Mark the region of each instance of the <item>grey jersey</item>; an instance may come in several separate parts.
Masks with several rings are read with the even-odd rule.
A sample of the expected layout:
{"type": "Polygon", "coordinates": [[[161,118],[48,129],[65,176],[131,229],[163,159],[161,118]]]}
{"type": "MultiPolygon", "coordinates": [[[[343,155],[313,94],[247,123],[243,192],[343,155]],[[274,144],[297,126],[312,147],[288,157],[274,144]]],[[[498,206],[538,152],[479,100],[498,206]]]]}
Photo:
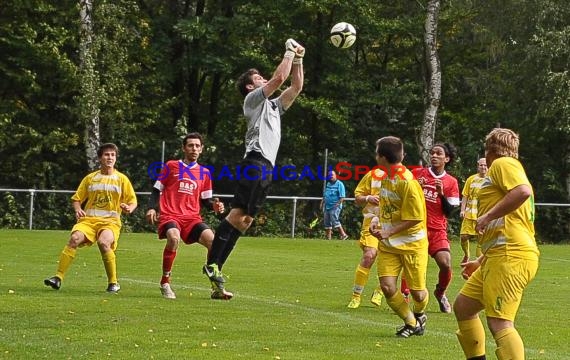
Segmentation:
{"type": "Polygon", "coordinates": [[[248,122],[248,128],[245,136],[246,154],[252,151],[257,151],[274,165],[276,160],[281,138],[281,116],[284,112],[280,99],[278,98],[270,100],[266,98],[261,87],[247,94],[244,101],[243,110],[248,122]]]}

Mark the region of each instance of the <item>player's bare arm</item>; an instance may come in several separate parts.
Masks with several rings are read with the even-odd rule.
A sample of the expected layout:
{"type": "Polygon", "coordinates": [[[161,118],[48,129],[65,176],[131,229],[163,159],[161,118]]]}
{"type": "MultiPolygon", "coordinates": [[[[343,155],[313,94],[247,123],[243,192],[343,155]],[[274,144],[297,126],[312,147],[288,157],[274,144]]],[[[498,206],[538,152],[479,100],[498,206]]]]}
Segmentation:
{"type": "Polygon", "coordinates": [[[208,198],[206,199],[201,199],[201,202],[202,206],[209,210],[213,211],[218,214],[222,213],[225,211],[225,207],[223,203],[218,199],[220,198],[208,198]]]}
{"type": "Polygon", "coordinates": [[[123,212],[130,214],[134,212],[138,205],[136,204],[138,203],[131,203],[127,204],[125,203],[121,203],[120,206],[123,212]]]}
{"type": "Polygon", "coordinates": [[[285,44],[286,51],[282,60],[280,64],[278,65],[271,78],[267,83],[263,85],[263,92],[266,98],[270,97],[276,91],[280,88],[290,75],[294,58],[296,53],[295,52],[296,45],[298,45],[296,42],[292,43],[290,38],[285,44]]]}
{"type": "Polygon", "coordinates": [[[281,94],[280,99],[283,107],[286,111],[290,107],[302,90],[304,82],[304,78],[303,67],[302,63],[300,64],[295,64],[291,71],[292,80],[291,81],[291,85],[281,94]]]}
{"type": "Polygon", "coordinates": [[[81,202],[77,201],[73,201],[72,203],[72,207],[73,206],[76,218],[78,219],[82,217],[86,216],[86,215],[85,211],[81,208],[81,202]]]}
{"type": "Polygon", "coordinates": [[[147,222],[152,225],[156,224],[159,220],[159,213],[158,215],[159,205],[160,191],[157,187],[153,187],[151,193],[147,207],[147,211],[145,215],[147,222]]]}

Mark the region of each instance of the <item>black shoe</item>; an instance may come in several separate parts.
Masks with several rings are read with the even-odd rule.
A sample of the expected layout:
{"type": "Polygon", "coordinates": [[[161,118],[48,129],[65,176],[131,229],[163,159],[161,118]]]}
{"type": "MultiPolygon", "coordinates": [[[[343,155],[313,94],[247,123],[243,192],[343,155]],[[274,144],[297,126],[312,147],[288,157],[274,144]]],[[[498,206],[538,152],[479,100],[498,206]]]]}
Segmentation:
{"type": "Polygon", "coordinates": [[[44,283],[45,285],[50,287],[55,290],[59,290],[61,286],[61,280],[59,277],[55,276],[44,280],[44,283]]]}
{"type": "Polygon", "coordinates": [[[404,338],[408,338],[412,336],[416,335],[420,336],[424,334],[419,325],[419,324],[414,327],[410,325],[406,324],[398,329],[397,328],[396,336],[404,338]]]}
{"type": "Polygon", "coordinates": [[[417,335],[423,335],[424,333],[427,320],[427,315],[426,317],[425,313],[414,313],[417,323],[417,325],[419,328],[417,335]]]}

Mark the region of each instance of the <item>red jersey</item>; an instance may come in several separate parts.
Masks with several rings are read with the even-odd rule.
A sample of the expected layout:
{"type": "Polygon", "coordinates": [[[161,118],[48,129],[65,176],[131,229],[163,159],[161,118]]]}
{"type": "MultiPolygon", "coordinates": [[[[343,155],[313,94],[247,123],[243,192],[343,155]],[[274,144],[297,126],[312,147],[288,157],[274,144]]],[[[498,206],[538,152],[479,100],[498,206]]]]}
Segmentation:
{"type": "Polygon", "coordinates": [[[435,175],[430,168],[418,168],[413,171],[415,178],[419,181],[422,186],[426,203],[427,215],[427,225],[428,229],[439,230],[447,230],[447,219],[443,212],[443,209],[441,199],[436,190],[435,182],[436,178],[442,180],[443,193],[449,203],[454,206],[458,206],[460,202],[459,188],[457,179],[443,171],[443,173],[439,175],[435,175]]]}
{"type": "Polygon", "coordinates": [[[154,186],[157,189],[161,191],[160,202],[160,224],[172,219],[186,220],[201,219],[200,211],[201,207],[200,200],[212,198],[213,192],[210,171],[206,168],[197,163],[186,164],[181,160],[171,160],[167,162],[154,186]]]}

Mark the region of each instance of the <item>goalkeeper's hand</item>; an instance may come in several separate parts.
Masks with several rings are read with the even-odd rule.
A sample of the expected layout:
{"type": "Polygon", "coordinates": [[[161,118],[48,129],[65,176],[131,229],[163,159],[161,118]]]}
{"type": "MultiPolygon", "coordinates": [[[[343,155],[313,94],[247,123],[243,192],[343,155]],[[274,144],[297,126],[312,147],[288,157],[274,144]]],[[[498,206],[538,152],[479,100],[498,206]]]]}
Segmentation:
{"type": "Polygon", "coordinates": [[[294,52],[296,58],[300,58],[304,57],[305,52],[305,48],[298,43],[298,42],[293,39],[288,39],[286,42],[286,50],[289,50],[294,52]]]}
{"type": "Polygon", "coordinates": [[[295,53],[297,52],[297,47],[299,47],[300,46],[297,41],[294,41],[296,40],[289,38],[291,39],[287,39],[287,40],[285,43],[286,50],[291,51],[295,53]]]}
{"type": "Polygon", "coordinates": [[[285,53],[284,57],[292,59],[297,56],[297,49],[299,45],[296,41],[292,39],[288,39],[285,43],[286,52],[285,53]]]}

